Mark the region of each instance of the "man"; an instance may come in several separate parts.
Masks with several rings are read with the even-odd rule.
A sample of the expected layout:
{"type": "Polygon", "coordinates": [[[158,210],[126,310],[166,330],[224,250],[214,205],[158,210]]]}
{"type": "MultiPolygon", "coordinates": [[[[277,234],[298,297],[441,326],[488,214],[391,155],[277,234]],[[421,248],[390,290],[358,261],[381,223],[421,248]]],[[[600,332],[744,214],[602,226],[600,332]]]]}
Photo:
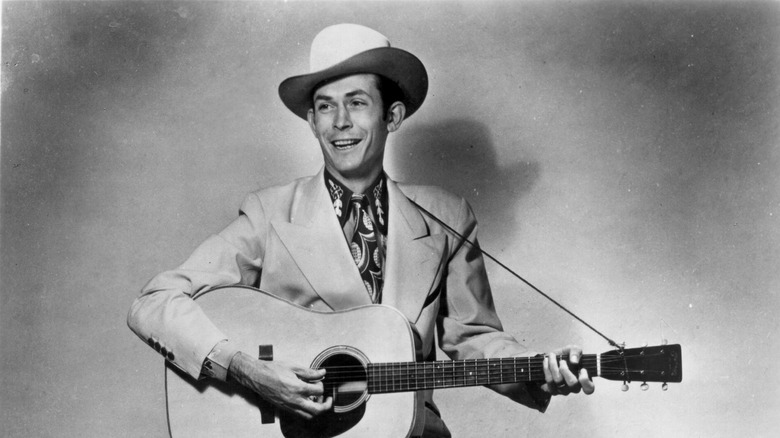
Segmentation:
{"type": "MultiPolygon", "coordinates": [[[[239,217],[217,235],[208,238],[178,269],[162,273],[149,282],[127,316],[129,326],[173,364],[195,378],[234,379],[280,408],[309,419],[332,409],[332,399],[322,397],[324,371],[309,369],[305,365],[261,360],[239,350],[210,321],[190,296],[200,291],[222,285],[243,284],[260,288],[305,307],[329,312],[377,302],[400,309],[421,336],[423,356],[433,358],[436,344],[453,359],[531,355],[503,330],[495,311],[481,253],[478,248],[453,234],[418,208],[422,207],[475,243],[476,221],[466,201],[437,188],[398,184],[384,174],[383,161],[387,137],[421,106],[427,91],[427,74],[420,60],[410,53],[391,47],[385,36],[363,26],[344,24],[325,28],[311,43],[311,73],[286,79],[278,91],[287,108],[308,123],[321,148],[325,167],[316,175],[250,194],[244,201],[239,217]]],[[[546,384],[512,384],[491,387],[516,401],[544,412],[551,395],[582,391],[592,394],[594,387],[584,369],[576,376],[564,361],[544,359],[546,384]]],[[[423,437],[449,436],[428,391],[423,437]]],[[[568,355],[575,364],[582,352],[574,346],[555,351],[568,355]]]]}

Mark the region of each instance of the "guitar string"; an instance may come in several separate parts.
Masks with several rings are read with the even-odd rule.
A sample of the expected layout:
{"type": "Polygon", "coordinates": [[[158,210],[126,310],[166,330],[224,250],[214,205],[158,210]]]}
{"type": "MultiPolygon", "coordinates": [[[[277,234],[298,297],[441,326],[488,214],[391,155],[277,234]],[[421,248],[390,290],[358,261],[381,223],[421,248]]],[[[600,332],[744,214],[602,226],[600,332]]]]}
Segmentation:
{"type": "MultiPolygon", "coordinates": [[[[326,367],[330,380],[364,380],[369,373],[372,379],[383,379],[400,377],[408,379],[410,369],[422,373],[422,378],[453,375],[470,370],[477,374],[473,377],[511,375],[544,374],[540,369],[524,369],[520,371],[512,368],[510,364],[497,367],[490,367],[485,364],[477,365],[476,369],[474,364],[458,364],[448,367],[422,367],[415,363],[402,362],[395,364],[384,364],[379,368],[374,368],[367,370],[361,366],[326,367]]],[[[615,359],[602,361],[602,371],[626,371],[622,360],[615,359]],[[608,366],[616,362],[619,367],[608,366]]],[[[584,368],[595,366],[595,361],[584,361],[579,365],[584,368]]],[[[644,369],[630,367],[627,372],[636,372],[647,371],[644,369]]]]}
{"type": "MultiPolygon", "coordinates": [[[[448,372],[446,373],[424,373],[417,379],[435,378],[440,376],[461,378],[463,376],[470,378],[485,377],[489,376],[491,380],[498,381],[504,380],[508,381],[512,380],[511,376],[532,376],[531,380],[538,380],[533,378],[534,375],[539,376],[544,380],[544,375],[542,370],[533,370],[530,372],[516,372],[508,371],[477,372],[473,372],[466,376],[465,374],[448,372]]],[[[373,373],[368,375],[364,373],[346,374],[342,374],[331,376],[330,380],[334,382],[359,381],[369,380],[373,381],[398,380],[404,379],[411,380],[408,373],[400,373],[373,373]]],[[[610,368],[602,368],[602,371],[617,372],[621,372],[625,369],[621,367],[612,367],[610,368]]],[[[640,369],[629,369],[629,373],[636,373],[644,371],[640,369]]],[[[518,378],[517,381],[524,380],[518,378]]]]}
{"type": "MultiPolygon", "coordinates": [[[[366,383],[368,388],[397,387],[412,387],[417,388],[455,386],[470,386],[521,381],[545,381],[544,373],[538,370],[531,373],[529,378],[527,373],[517,373],[512,377],[513,373],[508,372],[502,373],[498,372],[480,373],[469,375],[452,375],[448,373],[432,375],[428,374],[419,377],[411,378],[406,373],[389,375],[385,374],[371,376],[370,381],[366,383]]],[[[341,378],[331,378],[334,383],[361,381],[365,380],[365,375],[359,376],[337,376],[341,378]]],[[[611,368],[612,371],[618,372],[623,371],[623,368],[611,368]]],[[[639,380],[660,381],[654,378],[646,380],[643,375],[639,380]]],[[[642,370],[631,370],[628,372],[638,372],[642,370]]]]}
{"type": "Polygon", "coordinates": [[[536,292],[573,317],[607,341],[609,344],[622,351],[624,346],[617,343],[592,326],[554,299],[545,293],[483,249],[477,244],[468,239],[456,230],[408,197],[406,198],[420,210],[457,237],[479,251],[484,255],[536,292]]]}
{"type": "MultiPolygon", "coordinates": [[[[420,362],[390,362],[378,364],[370,364],[374,367],[380,366],[385,367],[402,366],[406,365],[421,368],[426,367],[440,369],[455,366],[466,367],[490,365],[496,365],[504,367],[518,365],[539,365],[544,362],[544,357],[537,357],[527,358],[519,357],[517,358],[489,358],[470,360],[440,361],[420,362]]],[[[635,358],[641,358],[664,357],[663,353],[638,353],[615,357],[611,356],[601,356],[602,366],[613,363],[618,363],[622,364],[624,360],[631,360],[635,358]]],[[[367,368],[362,365],[336,365],[324,367],[329,370],[350,369],[359,370],[364,370],[367,368]]],[[[598,359],[592,355],[584,355],[580,360],[581,365],[585,362],[594,362],[598,359]]],[[[558,360],[567,360],[569,356],[561,356],[558,360]]]]}
{"type": "MultiPolygon", "coordinates": [[[[490,382],[525,381],[545,381],[543,370],[516,371],[495,369],[491,370],[470,370],[470,375],[465,375],[466,369],[439,370],[435,372],[425,372],[415,375],[418,377],[411,378],[407,370],[398,369],[390,372],[373,371],[369,373],[361,372],[333,373],[328,377],[331,382],[349,382],[369,380],[372,385],[389,384],[385,382],[401,382],[420,381],[424,382],[444,378],[457,380],[476,380],[481,379],[490,382]]],[[[602,373],[620,373],[627,370],[623,367],[608,367],[602,367],[602,373]]],[[[647,370],[628,368],[627,373],[641,373],[647,370]]]]}
{"type": "MultiPolygon", "coordinates": [[[[510,360],[505,363],[501,363],[497,360],[486,359],[482,359],[477,362],[444,361],[434,362],[402,362],[375,364],[370,365],[375,369],[383,369],[403,367],[413,367],[422,370],[426,369],[431,370],[452,369],[454,367],[462,368],[485,367],[497,369],[520,366],[524,366],[529,367],[538,366],[543,362],[538,360],[530,362],[524,360],[515,362],[510,360]]],[[[323,368],[337,372],[344,370],[365,371],[366,367],[359,365],[346,365],[342,366],[328,366],[323,368]]],[[[623,365],[624,358],[602,358],[602,367],[615,363],[623,365]]],[[[582,358],[580,364],[581,367],[595,364],[596,358],[582,358]]],[[[649,358],[653,355],[648,355],[644,356],[635,356],[625,357],[629,360],[635,357],[642,357],[649,358]]]]}
{"type": "MultiPolygon", "coordinates": [[[[446,386],[471,386],[528,381],[536,381],[541,382],[545,381],[544,373],[536,372],[529,376],[525,373],[520,373],[514,378],[506,373],[502,374],[498,373],[461,376],[438,375],[434,376],[429,375],[415,378],[410,378],[407,374],[402,374],[394,376],[382,376],[373,378],[366,382],[366,386],[370,388],[383,387],[400,387],[407,386],[419,388],[429,387],[439,385],[439,387],[446,386]]],[[[333,383],[354,383],[356,379],[353,377],[338,379],[332,380],[333,383]]],[[[656,378],[642,376],[634,380],[653,381],[662,381],[656,378]]],[[[622,372],[623,368],[613,368],[612,371],[617,372],[622,372]]],[[[357,381],[363,382],[365,380],[361,378],[357,381]]],[[[638,372],[641,370],[634,370],[629,372],[638,372]]],[[[621,374],[620,379],[625,378],[621,374]]]]}

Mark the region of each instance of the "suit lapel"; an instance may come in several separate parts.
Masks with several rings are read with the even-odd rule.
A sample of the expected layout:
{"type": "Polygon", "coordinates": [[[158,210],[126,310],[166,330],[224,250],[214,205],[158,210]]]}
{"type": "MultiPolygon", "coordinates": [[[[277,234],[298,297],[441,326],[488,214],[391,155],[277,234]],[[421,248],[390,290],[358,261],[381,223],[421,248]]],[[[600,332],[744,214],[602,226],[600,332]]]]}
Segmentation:
{"type": "Polygon", "coordinates": [[[342,230],[334,213],[331,200],[323,181],[322,169],[316,176],[301,185],[292,208],[290,222],[272,221],[272,225],[289,253],[316,293],[334,310],[341,310],[371,303],[357,268],[352,258],[342,230]]]}
{"type": "Polygon", "coordinates": [[[440,270],[445,266],[443,259],[445,255],[446,235],[442,234],[431,235],[420,211],[410,202],[394,182],[388,179],[389,215],[388,245],[386,259],[383,303],[395,307],[405,314],[410,321],[415,322],[419,316],[426,298],[441,274],[440,270]]]}
{"type": "MultiPolygon", "coordinates": [[[[296,199],[293,203],[289,222],[275,220],[271,224],[288,252],[313,289],[329,307],[335,310],[341,310],[371,303],[332,207],[331,199],[323,182],[323,170],[300,186],[296,194],[296,199]]],[[[388,237],[383,295],[383,303],[399,309],[413,323],[422,311],[425,300],[441,274],[445,256],[446,234],[431,235],[427,225],[418,209],[412,204],[394,182],[388,179],[389,212],[388,237]]]]}

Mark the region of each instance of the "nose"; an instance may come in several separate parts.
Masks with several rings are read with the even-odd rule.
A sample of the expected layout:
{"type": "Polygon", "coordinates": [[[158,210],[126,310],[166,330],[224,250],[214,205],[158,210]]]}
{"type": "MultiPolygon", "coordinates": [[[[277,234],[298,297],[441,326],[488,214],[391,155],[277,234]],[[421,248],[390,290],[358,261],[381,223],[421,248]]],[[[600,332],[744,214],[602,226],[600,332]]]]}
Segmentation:
{"type": "Polygon", "coordinates": [[[337,109],[336,117],[334,119],[333,125],[335,129],[342,130],[349,129],[352,125],[350,116],[348,111],[345,107],[340,105],[337,109]]]}

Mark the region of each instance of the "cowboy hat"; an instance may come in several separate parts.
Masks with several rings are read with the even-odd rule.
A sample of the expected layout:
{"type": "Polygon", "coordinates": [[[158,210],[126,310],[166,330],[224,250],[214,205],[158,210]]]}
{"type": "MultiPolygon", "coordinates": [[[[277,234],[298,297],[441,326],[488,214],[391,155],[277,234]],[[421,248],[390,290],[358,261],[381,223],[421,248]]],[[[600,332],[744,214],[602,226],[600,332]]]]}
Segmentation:
{"type": "Polygon", "coordinates": [[[326,28],[316,35],[312,43],[310,53],[310,73],[286,78],[279,86],[279,96],[288,109],[306,121],[308,111],[312,106],[312,95],[315,89],[330,80],[355,74],[375,74],[383,76],[395,82],[403,93],[403,102],[406,107],[406,118],[412,115],[422,104],[426,96],[428,85],[427,73],[421,61],[409,52],[391,47],[386,37],[370,28],[354,24],[337,24],[326,28]]]}

